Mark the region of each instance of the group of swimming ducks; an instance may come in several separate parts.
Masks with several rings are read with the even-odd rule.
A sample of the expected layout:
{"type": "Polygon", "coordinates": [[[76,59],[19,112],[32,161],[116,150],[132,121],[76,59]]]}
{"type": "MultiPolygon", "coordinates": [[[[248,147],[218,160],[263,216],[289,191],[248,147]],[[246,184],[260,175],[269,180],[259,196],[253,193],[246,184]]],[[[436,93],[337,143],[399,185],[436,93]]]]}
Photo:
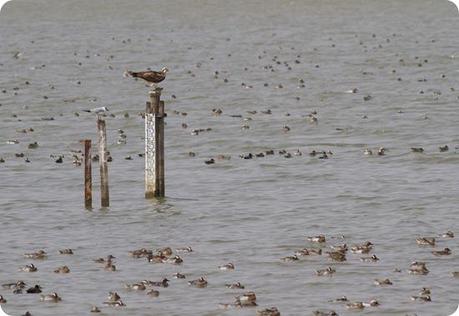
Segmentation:
{"type": "MultiPolygon", "coordinates": [[[[327,255],[331,262],[346,262],[348,252],[353,254],[360,255],[360,261],[365,262],[377,263],[379,259],[376,254],[372,254],[375,245],[369,241],[349,246],[345,244],[332,245],[324,234],[305,238],[310,243],[310,247],[297,250],[293,255],[280,258],[285,262],[299,262],[303,258],[309,256],[318,256],[327,255]]],[[[175,248],[175,254],[171,247],[166,247],[155,250],[142,248],[127,252],[129,256],[138,259],[143,257],[148,263],[157,264],[161,263],[166,264],[182,265],[183,259],[177,254],[189,254],[193,252],[192,247],[175,248]]],[[[39,300],[43,302],[58,303],[63,299],[55,292],[43,295],[41,286],[37,284],[29,286],[22,280],[2,284],[2,288],[10,291],[14,294],[40,294],[39,300]]],[[[158,297],[161,293],[155,288],[165,288],[169,286],[170,279],[163,278],[157,281],[145,280],[130,284],[124,284],[124,290],[129,291],[145,292],[148,297],[158,297]]],[[[217,304],[221,309],[254,307],[258,306],[256,295],[252,290],[236,296],[233,302],[217,304]]],[[[376,307],[381,304],[375,298],[367,302],[359,301],[349,301],[346,295],[328,302],[343,303],[348,310],[362,310],[367,307],[376,307]]],[[[453,232],[449,231],[435,237],[421,236],[416,238],[417,245],[424,247],[435,247],[438,239],[447,240],[455,237],[453,232]]],[[[426,262],[414,261],[409,265],[407,272],[414,275],[425,275],[429,273],[426,262]]],[[[125,307],[126,305],[117,292],[111,291],[103,304],[112,307],[125,307]]],[[[96,263],[103,264],[105,271],[116,271],[115,256],[110,255],[92,260],[96,263]]],[[[411,301],[432,302],[430,288],[423,287],[418,294],[411,296],[411,301]]],[[[280,312],[276,306],[255,311],[257,316],[280,316],[280,312]]],[[[24,254],[25,258],[33,260],[45,260],[49,256],[43,249],[38,251],[24,254]]],[[[208,280],[202,276],[196,279],[187,282],[189,286],[197,288],[204,288],[208,287],[208,280]]],[[[331,277],[337,272],[334,267],[330,266],[324,269],[316,270],[315,274],[320,277],[331,277]]],[[[430,250],[433,256],[449,256],[452,252],[450,248],[430,250]]],[[[393,282],[388,278],[374,279],[373,283],[378,286],[393,286],[393,282]]],[[[32,263],[19,268],[19,271],[31,273],[38,271],[37,267],[32,263]]],[[[336,311],[332,310],[327,311],[317,310],[313,314],[319,316],[337,316],[336,311]]],[[[239,282],[225,284],[225,288],[245,290],[245,286],[239,282]]],[[[231,271],[236,268],[234,264],[230,262],[217,267],[222,271],[231,271]]],[[[54,273],[70,273],[68,266],[62,266],[55,269],[54,273]]],[[[73,255],[73,250],[68,248],[59,250],[60,255],[73,255]]],[[[177,279],[186,279],[186,275],[178,272],[172,276],[177,279]]],[[[102,310],[95,305],[89,310],[93,313],[98,313],[102,310]]],[[[0,304],[7,304],[7,299],[0,294],[0,304]]],[[[454,271],[451,276],[459,279],[459,271],[454,271]]],[[[397,268],[393,271],[401,273],[401,269],[397,268]]],[[[23,316],[32,316],[29,311],[23,316]]],[[[344,239],[344,235],[338,238],[344,239]]]]}
{"type": "MultiPolygon", "coordinates": [[[[255,153],[244,153],[239,155],[239,158],[246,160],[256,158],[261,158],[275,154],[275,150],[271,149],[263,152],[255,153]]],[[[314,149],[307,154],[311,157],[316,157],[319,159],[327,159],[334,154],[329,150],[316,150],[314,149]]],[[[386,147],[380,147],[374,150],[367,148],[362,152],[366,156],[382,156],[386,155],[386,147]]],[[[291,152],[284,149],[278,151],[279,155],[285,158],[291,158],[295,156],[302,156],[303,153],[299,148],[291,152]]],[[[230,160],[232,156],[228,155],[224,155],[220,154],[215,157],[208,159],[204,161],[206,165],[214,164],[220,160],[230,160]]],[[[423,153],[424,149],[421,147],[413,147],[410,152],[417,153],[423,153]]],[[[440,152],[445,152],[449,150],[448,145],[438,147],[440,152]]],[[[194,157],[196,153],[190,152],[190,156],[194,157]]]]}
{"type": "MultiPolygon", "coordinates": [[[[311,243],[311,248],[303,248],[295,251],[293,255],[280,258],[285,262],[299,262],[302,257],[311,256],[318,256],[326,254],[332,262],[343,262],[348,260],[346,256],[349,250],[353,254],[368,255],[360,257],[360,261],[377,263],[380,259],[374,254],[369,255],[373,250],[374,244],[369,241],[349,247],[347,244],[335,245],[330,245],[326,249],[327,238],[323,235],[319,235],[305,238],[311,243]]],[[[377,299],[373,299],[368,302],[357,301],[353,302],[349,301],[347,297],[344,296],[331,301],[345,304],[346,308],[352,310],[362,310],[366,307],[375,307],[380,305],[377,299]]],[[[407,271],[409,274],[420,275],[425,275],[429,273],[426,262],[413,261],[410,265],[407,271]]],[[[414,301],[427,302],[431,302],[431,289],[423,287],[418,295],[411,296],[410,299],[414,301]]],[[[436,244],[436,237],[418,237],[415,242],[420,246],[429,246],[434,247],[436,244]]],[[[331,277],[336,273],[336,269],[331,266],[324,269],[316,270],[316,276],[326,276],[331,277]]],[[[452,252],[450,248],[446,247],[442,249],[430,250],[434,256],[449,256],[452,252]]],[[[374,279],[374,284],[378,286],[392,286],[393,282],[388,278],[382,279],[374,279]]],[[[338,314],[333,310],[328,311],[316,310],[313,315],[322,316],[337,316],[338,314]]],[[[454,238],[454,233],[449,231],[438,236],[443,239],[449,239],[454,238]]],[[[459,272],[455,271],[451,273],[454,278],[459,277],[459,272]]],[[[402,273],[401,269],[395,267],[394,272],[402,273]]]]}
{"type": "MultiPolygon", "coordinates": [[[[149,263],[161,263],[179,265],[184,261],[179,255],[173,253],[172,248],[167,247],[155,250],[150,250],[145,248],[129,251],[129,256],[136,258],[144,258],[149,263]]],[[[169,286],[170,279],[164,278],[158,281],[144,280],[130,284],[124,284],[124,290],[129,291],[145,292],[148,297],[158,297],[161,293],[154,288],[165,288],[169,286]]],[[[42,293],[42,287],[38,284],[29,287],[24,281],[20,280],[3,284],[2,289],[9,290],[14,294],[38,294],[42,293]]],[[[235,297],[235,302],[226,304],[220,303],[219,308],[234,308],[253,307],[257,306],[256,299],[256,295],[253,291],[249,291],[235,297]]],[[[105,271],[117,271],[115,264],[116,257],[111,254],[105,257],[93,259],[94,263],[103,264],[105,271]]],[[[126,305],[117,292],[113,291],[108,293],[107,300],[103,302],[104,305],[112,307],[125,307],[126,305]]],[[[51,303],[58,303],[63,300],[55,291],[45,295],[40,295],[39,301],[51,303]]],[[[35,260],[44,260],[48,258],[48,254],[43,250],[24,254],[24,258],[35,260]]],[[[270,307],[265,309],[257,310],[256,316],[280,316],[279,310],[275,307],[270,307]]],[[[190,287],[201,288],[206,288],[208,284],[207,279],[203,276],[187,282],[190,287]]],[[[37,267],[33,263],[20,267],[18,271],[32,273],[38,271],[37,267]]],[[[246,287],[239,282],[225,284],[225,288],[242,290],[246,287]]],[[[235,265],[230,262],[217,267],[222,271],[230,271],[235,269],[235,265]]],[[[175,249],[175,253],[181,253],[185,254],[194,252],[190,246],[175,249]]],[[[70,273],[70,269],[66,266],[61,266],[54,270],[55,273],[70,273]]],[[[73,255],[74,253],[71,248],[59,250],[60,255],[73,255]]],[[[179,272],[173,274],[173,278],[180,279],[186,279],[186,275],[179,272]]],[[[94,304],[89,312],[94,313],[100,313],[101,309],[94,304]]],[[[7,299],[0,294],[0,304],[7,304],[7,299]]],[[[28,311],[22,316],[33,316],[28,311]]]]}

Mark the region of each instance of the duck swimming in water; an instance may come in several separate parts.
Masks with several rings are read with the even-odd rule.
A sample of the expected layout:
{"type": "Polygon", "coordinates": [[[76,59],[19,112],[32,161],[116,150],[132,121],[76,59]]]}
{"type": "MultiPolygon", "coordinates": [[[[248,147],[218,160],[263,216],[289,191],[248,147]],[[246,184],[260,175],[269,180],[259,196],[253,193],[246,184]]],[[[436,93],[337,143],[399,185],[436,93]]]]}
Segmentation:
{"type": "Polygon", "coordinates": [[[361,310],[364,309],[365,306],[364,306],[363,302],[354,302],[346,304],[346,307],[349,309],[361,310]]]}
{"type": "Polygon", "coordinates": [[[243,289],[246,287],[239,282],[235,283],[229,284],[225,284],[226,288],[233,289],[243,289]]]}
{"type": "Polygon", "coordinates": [[[172,254],[173,253],[171,248],[169,247],[163,247],[165,248],[158,249],[156,252],[156,254],[161,256],[164,257],[170,257],[172,254]]]}
{"type": "Polygon", "coordinates": [[[104,267],[104,270],[108,271],[112,271],[112,272],[116,271],[116,266],[110,261],[109,263],[108,261],[104,267]]]}
{"type": "Polygon", "coordinates": [[[377,300],[373,299],[371,300],[369,300],[371,301],[367,303],[363,302],[364,307],[375,307],[380,305],[380,304],[377,300]]]}
{"type": "Polygon", "coordinates": [[[25,291],[27,292],[25,293],[32,294],[37,294],[42,292],[42,289],[40,285],[36,285],[32,287],[31,287],[25,291]]]}
{"type": "Polygon", "coordinates": [[[149,296],[154,297],[158,297],[160,294],[160,292],[156,290],[152,289],[153,290],[149,290],[146,294],[149,296]]]}
{"type": "Polygon", "coordinates": [[[299,259],[297,255],[292,255],[294,256],[288,256],[281,258],[282,261],[287,262],[294,262],[299,261],[299,259]]]}
{"type": "Polygon", "coordinates": [[[148,255],[147,258],[148,262],[153,263],[163,263],[163,261],[167,259],[167,257],[160,255],[148,255]]]}
{"type": "Polygon", "coordinates": [[[23,267],[19,268],[19,271],[26,272],[35,272],[39,270],[33,265],[35,264],[29,264],[31,265],[27,265],[23,267]]]}
{"type": "Polygon", "coordinates": [[[114,302],[120,300],[121,298],[118,294],[117,292],[109,292],[108,299],[110,302],[114,302]]]}
{"type": "Polygon", "coordinates": [[[23,289],[26,285],[26,283],[21,280],[13,283],[10,283],[2,284],[2,288],[7,289],[23,289]]]}
{"type": "Polygon", "coordinates": [[[38,250],[37,252],[31,253],[25,253],[24,256],[25,258],[36,259],[43,259],[47,258],[47,255],[45,251],[43,250],[38,250]]]}
{"type": "Polygon", "coordinates": [[[310,253],[308,249],[304,248],[303,249],[296,251],[295,251],[294,255],[298,257],[299,256],[306,256],[310,255],[310,253]]]}
{"type": "Polygon", "coordinates": [[[451,255],[451,250],[449,248],[445,248],[442,250],[436,250],[432,251],[432,255],[433,254],[436,256],[438,256],[451,255]]]}
{"type": "Polygon", "coordinates": [[[312,255],[322,255],[322,249],[319,249],[312,248],[308,249],[308,250],[311,256],[312,255]]]}
{"type": "Polygon", "coordinates": [[[333,245],[329,247],[335,251],[343,252],[344,253],[348,251],[348,247],[347,244],[342,244],[344,245],[333,245]]]}
{"type": "Polygon", "coordinates": [[[236,297],[236,302],[238,302],[243,305],[249,305],[256,302],[256,295],[254,292],[250,291],[236,297]]]}
{"type": "Polygon", "coordinates": [[[145,248],[140,248],[142,249],[132,250],[134,251],[129,251],[129,255],[132,257],[137,258],[148,257],[148,256],[153,254],[153,251],[149,250],[148,250],[145,248]]]}
{"type": "Polygon", "coordinates": [[[255,303],[257,302],[252,302],[245,304],[244,305],[239,302],[235,301],[237,302],[231,303],[220,303],[218,304],[219,308],[223,309],[238,308],[250,307],[259,306],[255,303]]]}
{"type": "Polygon", "coordinates": [[[70,273],[70,268],[69,270],[68,266],[61,266],[54,270],[54,273],[61,273],[63,274],[70,273]]]}
{"type": "Polygon", "coordinates": [[[353,253],[360,254],[365,254],[369,253],[372,249],[373,248],[373,244],[370,242],[368,241],[364,243],[364,244],[352,246],[351,248],[351,252],[353,253]]]}
{"type": "Polygon", "coordinates": [[[172,258],[167,258],[162,260],[163,263],[169,263],[178,265],[179,264],[183,263],[183,259],[179,256],[177,255],[172,258]]]}
{"type": "Polygon", "coordinates": [[[165,288],[169,286],[168,282],[170,281],[166,278],[164,278],[160,281],[151,281],[145,280],[141,282],[144,284],[150,286],[163,287],[165,288]]]}
{"type": "Polygon", "coordinates": [[[326,241],[326,239],[324,235],[319,235],[317,236],[307,237],[307,240],[312,242],[325,243],[326,241]]]}
{"type": "Polygon", "coordinates": [[[280,312],[279,311],[276,307],[270,307],[272,308],[268,308],[261,310],[257,310],[256,312],[256,316],[281,316],[280,312]]]}
{"type": "Polygon", "coordinates": [[[330,257],[331,259],[335,261],[342,262],[347,260],[346,257],[345,253],[340,251],[335,251],[331,252],[326,252],[330,257]]]}
{"type": "Polygon", "coordinates": [[[377,285],[381,286],[388,285],[392,285],[394,284],[390,281],[391,280],[387,278],[385,279],[375,279],[374,284],[377,285]]]}
{"type": "Polygon", "coordinates": [[[316,316],[338,316],[338,314],[334,311],[323,311],[317,310],[313,312],[313,315],[316,316]]]}
{"type": "Polygon", "coordinates": [[[126,306],[123,301],[119,300],[118,301],[114,301],[104,302],[104,304],[109,306],[116,307],[122,307],[126,306]]]}
{"type": "Polygon", "coordinates": [[[423,287],[419,294],[420,296],[424,296],[429,295],[431,294],[431,290],[428,288],[423,287]]]}
{"type": "Polygon", "coordinates": [[[187,277],[183,274],[178,272],[176,273],[174,273],[173,277],[177,279],[184,279],[187,277]]]}
{"type": "Polygon", "coordinates": [[[380,260],[377,256],[373,254],[371,257],[362,257],[359,259],[363,262],[376,262],[380,260]]]}
{"type": "Polygon", "coordinates": [[[373,155],[373,153],[370,149],[366,148],[364,151],[364,155],[369,155],[367,156],[373,155]]]}
{"type": "Polygon", "coordinates": [[[189,285],[192,286],[196,287],[201,288],[207,287],[208,283],[206,279],[203,277],[198,278],[200,279],[193,280],[188,282],[189,285]]]}
{"type": "Polygon", "coordinates": [[[443,145],[445,146],[439,146],[439,151],[441,152],[445,152],[449,150],[449,149],[448,145],[443,145]]]}
{"type": "Polygon", "coordinates": [[[336,299],[328,301],[330,302],[348,302],[348,298],[345,296],[343,296],[336,299]]]}
{"type": "Polygon", "coordinates": [[[177,247],[176,252],[181,253],[189,253],[193,251],[191,247],[189,245],[188,247],[178,248],[177,247]]]}
{"type": "Polygon", "coordinates": [[[104,263],[111,262],[113,258],[114,259],[115,259],[117,258],[112,255],[108,255],[106,259],[104,258],[100,258],[92,260],[97,263],[104,263]]]}
{"type": "Polygon", "coordinates": [[[46,295],[41,295],[40,300],[40,301],[47,302],[52,302],[56,303],[62,300],[55,291],[53,293],[46,295]]]}
{"type": "Polygon", "coordinates": [[[133,284],[126,284],[124,285],[127,290],[142,291],[144,291],[146,288],[144,284],[142,283],[135,283],[133,284]]]}
{"type": "Polygon", "coordinates": [[[411,300],[415,301],[416,300],[417,300],[425,302],[431,302],[431,297],[430,295],[427,295],[423,296],[411,296],[411,300]]]}
{"type": "Polygon", "coordinates": [[[429,271],[426,266],[426,263],[424,262],[419,262],[416,261],[412,262],[409,269],[409,273],[412,274],[425,275],[429,273],[429,271]]]}
{"type": "Polygon", "coordinates": [[[418,237],[417,239],[416,237],[416,242],[418,245],[422,245],[435,246],[435,238],[433,237],[418,237]]]}
{"type": "Polygon", "coordinates": [[[92,313],[99,313],[102,311],[96,306],[92,306],[91,310],[89,311],[92,313]]]}
{"type": "Polygon", "coordinates": [[[447,231],[447,232],[441,235],[441,237],[446,238],[454,238],[454,233],[451,231],[447,231]]]}
{"type": "Polygon", "coordinates": [[[234,264],[232,263],[228,263],[224,265],[217,267],[221,270],[234,270],[235,268],[234,264]]]}
{"type": "Polygon", "coordinates": [[[328,268],[320,270],[318,270],[316,271],[316,275],[321,276],[331,276],[337,271],[334,268],[330,267],[328,267],[328,268]]]}
{"type": "Polygon", "coordinates": [[[72,255],[74,254],[72,249],[68,248],[69,249],[65,249],[59,250],[59,253],[65,255],[72,255]]]}

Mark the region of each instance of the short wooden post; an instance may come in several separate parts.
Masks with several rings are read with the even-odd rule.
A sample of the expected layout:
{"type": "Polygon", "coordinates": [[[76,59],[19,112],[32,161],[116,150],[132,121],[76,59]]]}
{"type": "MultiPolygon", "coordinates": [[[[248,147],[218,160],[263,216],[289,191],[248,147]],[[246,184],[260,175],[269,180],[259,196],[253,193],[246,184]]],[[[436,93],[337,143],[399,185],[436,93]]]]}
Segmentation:
{"type": "Polygon", "coordinates": [[[91,141],[90,139],[86,139],[81,141],[84,145],[84,179],[85,183],[84,190],[85,208],[88,209],[92,209],[92,171],[91,160],[92,162],[91,155],[91,141]]]}
{"type": "Polygon", "coordinates": [[[145,198],[164,197],[165,193],[164,168],[164,102],[160,101],[160,97],[162,88],[158,87],[149,92],[151,102],[147,102],[146,106],[145,121],[145,198]]]}
{"type": "Polygon", "coordinates": [[[99,134],[99,156],[100,174],[101,204],[102,207],[109,207],[109,196],[108,175],[107,156],[107,152],[106,127],[105,120],[98,117],[97,121],[97,125],[99,134]]]}

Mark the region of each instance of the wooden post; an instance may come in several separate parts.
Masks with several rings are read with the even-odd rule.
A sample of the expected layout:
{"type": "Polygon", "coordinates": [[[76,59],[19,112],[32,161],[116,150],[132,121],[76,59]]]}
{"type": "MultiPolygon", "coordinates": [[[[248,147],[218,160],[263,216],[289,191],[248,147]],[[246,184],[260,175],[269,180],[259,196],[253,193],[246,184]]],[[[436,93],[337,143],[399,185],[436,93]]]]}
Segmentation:
{"type": "Polygon", "coordinates": [[[81,141],[84,145],[84,167],[85,165],[84,171],[85,169],[84,177],[85,183],[84,190],[85,208],[88,209],[92,209],[92,171],[91,160],[92,162],[91,155],[91,141],[90,139],[86,139],[81,141]]]}
{"type": "Polygon", "coordinates": [[[157,196],[161,197],[165,197],[165,168],[164,163],[165,165],[164,152],[164,100],[159,102],[158,112],[155,119],[157,136],[157,152],[156,159],[157,163],[156,184],[157,196]]]}
{"type": "Polygon", "coordinates": [[[162,88],[158,87],[149,92],[151,102],[147,102],[146,106],[145,121],[145,198],[164,197],[165,195],[164,168],[164,102],[160,101],[160,97],[162,88]]]}
{"type": "Polygon", "coordinates": [[[101,196],[101,207],[109,207],[109,197],[108,174],[107,157],[107,153],[106,146],[107,148],[106,131],[106,125],[104,120],[98,117],[97,121],[97,125],[99,134],[99,156],[100,174],[101,182],[100,180],[101,196]]]}

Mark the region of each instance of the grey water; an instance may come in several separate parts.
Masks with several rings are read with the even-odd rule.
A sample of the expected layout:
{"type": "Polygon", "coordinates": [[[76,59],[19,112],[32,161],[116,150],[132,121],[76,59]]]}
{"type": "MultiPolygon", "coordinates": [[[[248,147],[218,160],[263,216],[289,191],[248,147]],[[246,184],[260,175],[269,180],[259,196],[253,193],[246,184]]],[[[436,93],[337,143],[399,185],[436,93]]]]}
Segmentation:
{"type": "Polygon", "coordinates": [[[451,229],[457,235],[459,160],[459,15],[453,4],[445,0],[396,0],[188,1],[16,0],[6,4],[0,15],[0,155],[6,161],[0,164],[0,283],[24,280],[29,286],[40,284],[45,294],[56,291],[63,299],[57,304],[39,302],[39,295],[0,290],[7,303],[1,307],[12,315],[89,315],[92,304],[100,307],[104,315],[255,315],[257,310],[276,305],[282,315],[311,315],[316,310],[334,310],[340,315],[450,315],[459,303],[459,280],[451,274],[459,270],[458,241],[437,236],[451,229]],[[144,200],[144,159],[138,155],[144,151],[144,123],[139,113],[144,111],[149,89],[142,82],[123,77],[124,70],[159,69],[165,65],[171,70],[161,86],[166,108],[166,199],[158,201],[144,200]],[[94,209],[88,212],[83,206],[83,168],[72,164],[72,151],[81,149],[80,139],[90,138],[97,148],[96,117],[81,110],[106,105],[116,117],[107,116],[108,144],[113,161],[109,163],[110,209],[99,209],[98,163],[93,163],[94,209]],[[324,251],[334,244],[354,245],[368,240],[375,244],[373,251],[381,260],[376,263],[362,263],[359,255],[348,253],[346,263],[334,263],[326,255],[305,257],[298,262],[286,263],[279,260],[304,247],[318,247],[305,239],[322,233],[327,237],[324,251]],[[128,256],[128,251],[140,248],[155,248],[192,246],[194,252],[183,255],[183,265],[151,264],[128,256]],[[124,283],[171,278],[170,287],[161,290],[158,299],[122,289],[124,283]],[[218,304],[231,302],[244,291],[256,292],[258,307],[224,310],[218,304]],[[344,295],[351,301],[379,300],[380,306],[352,312],[344,304],[329,302],[344,295]],[[109,273],[91,260],[113,254],[118,271],[109,273]],[[425,261],[431,273],[424,276],[407,274],[411,261],[425,261]],[[109,291],[117,291],[127,307],[117,308],[103,306],[109,291]],[[411,300],[424,286],[432,289],[432,303],[411,300]],[[436,248],[416,246],[417,236],[438,237],[436,248]],[[44,248],[49,258],[41,261],[26,259],[22,254],[44,248]],[[189,287],[187,281],[203,276],[209,281],[207,289],[189,287]],[[272,150],[276,155],[243,160],[238,155],[272,150]],[[317,277],[314,271],[331,266],[338,270],[333,277],[317,277]],[[309,156],[311,150],[332,152],[327,160],[309,156]],[[450,256],[435,257],[430,250],[450,247],[450,256]],[[18,267],[34,262],[39,272],[18,272],[18,267]],[[375,278],[390,278],[394,285],[382,287],[373,284],[375,278]],[[52,273],[60,265],[68,265],[72,273],[65,275],[52,273]],[[230,290],[224,284],[241,281],[245,290],[230,290]],[[218,265],[234,262],[235,271],[219,271],[218,265]],[[118,144],[118,128],[125,131],[127,144],[118,144]],[[74,256],[59,255],[58,249],[73,248],[74,256]],[[186,280],[171,279],[174,272],[186,273],[186,280]],[[316,110],[317,124],[310,123],[307,115],[316,110]],[[387,149],[384,157],[375,154],[379,146],[387,149]],[[412,153],[410,147],[423,147],[424,153],[412,153]],[[281,149],[292,153],[291,159],[278,154],[281,149]],[[60,165],[50,156],[65,155],[60,165]],[[192,136],[192,129],[212,129],[192,136]],[[221,154],[232,156],[228,161],[215,159],[221,154]],[[222,109],[221,116],[212,116],[212,109],[222,109]],[[203,162],[213,157],[217,163],[208,165],[203,162]],[[38,148],[30,150],[27,146],[38,141],[38,148]],[[366,148],[372,149],[374,155],[363,155],[366,148]],[[439,152],[445,144],[450,150],[439,152]],[[270,108],[272,115],[261,113],[270,108]]]}

